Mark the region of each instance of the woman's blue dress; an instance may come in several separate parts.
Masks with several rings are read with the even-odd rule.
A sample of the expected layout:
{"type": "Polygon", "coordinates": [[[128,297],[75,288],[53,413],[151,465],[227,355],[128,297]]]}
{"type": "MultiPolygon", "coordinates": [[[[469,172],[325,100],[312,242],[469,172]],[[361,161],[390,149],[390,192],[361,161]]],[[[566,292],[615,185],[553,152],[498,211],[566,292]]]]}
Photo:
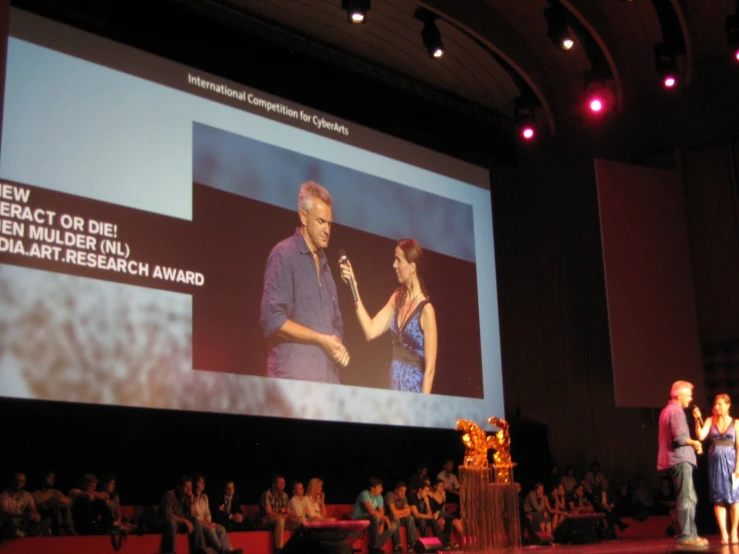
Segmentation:
{"type": "Polygon", "coordinates": [[[425,367],[425,357],[424,336],[420,321],[421,312],[428,301],[424,300],[418,304],[399,330],[396,311],[394,310],[391,324],[389,328],[392,339],[392,360],[390,370],[390,386],[392,390],[396,390],[412,392],[421,392],[425,367]]]}
{"type": "Polygon", "coordinates": [[[713,504],[733,504],[739,502],[739,488],[733,490],[731,476],[735,469],[736,461],[736,435],[733,418],[725,433],[721,434],[715,423],[712,423],[708,437],[710,444],[708,452],[708,467],[710,499],[713,504]]]}

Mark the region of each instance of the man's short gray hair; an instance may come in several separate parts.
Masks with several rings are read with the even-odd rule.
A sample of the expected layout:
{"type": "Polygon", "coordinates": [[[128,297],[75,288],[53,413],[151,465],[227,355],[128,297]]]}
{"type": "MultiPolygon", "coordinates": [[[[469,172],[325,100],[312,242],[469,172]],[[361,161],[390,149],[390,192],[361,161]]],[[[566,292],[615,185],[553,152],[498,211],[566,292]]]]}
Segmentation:
{"type": "Polygon", "coordinates": [[[311,210],[314,198],[318,198],[329,206],[332,206],[332,198],[329,192],[321,185],[314,181],[309,181],[304,183],[300,186],[298,198],[298,210],[303,209],[307,212],[311,210]]]}
{"type": "Polygon", "coordinates": [[[686,390],[692,391],[694,389],[694,385],[687,381],[680,380],[673,383],[671,390],[671,398],[676,398],[681,391],[686,390]]]}

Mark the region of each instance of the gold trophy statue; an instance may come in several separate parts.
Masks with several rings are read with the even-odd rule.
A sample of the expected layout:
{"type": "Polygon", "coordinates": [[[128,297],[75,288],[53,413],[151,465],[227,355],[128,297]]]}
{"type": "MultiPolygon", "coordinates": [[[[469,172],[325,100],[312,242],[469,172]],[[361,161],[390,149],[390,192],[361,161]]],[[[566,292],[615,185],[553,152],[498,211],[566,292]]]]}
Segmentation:
{"type": "Polygon", "coordinates": [[[521,551],[521,538],[518,505],[518,495],[513,480],[513,468],[516,464],[511,461],[509,425],[505,420],[495,417],[490,417],[487,422],[500,430],[490,435],[474,422],[461,419],[457,421],[457,430],[463,433],[462,440],[466,448],[463,465],[459,466],[460,488],[460,509],[464,530],[464,552],[485,554],[497,552],[516,553],[521,551]],[[490,466],[488,451],[494,450],[492,469],[490,466]]]}

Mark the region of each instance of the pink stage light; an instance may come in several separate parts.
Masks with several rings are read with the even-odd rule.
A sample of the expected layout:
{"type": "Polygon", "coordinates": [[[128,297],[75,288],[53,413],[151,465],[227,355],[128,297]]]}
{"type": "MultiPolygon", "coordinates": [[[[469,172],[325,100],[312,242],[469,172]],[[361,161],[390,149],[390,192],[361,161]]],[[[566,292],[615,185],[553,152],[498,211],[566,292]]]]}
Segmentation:
{"type": "Polygon", "coordinates": [[[736,49],[734,53],[734,57],[735,61],[739,62],[739,49],[736,49]]]}
{"type": "Polygon", "coordinates": [[[605,82],[592,82],[587,85],[586,90],[585,100],[581,108],[585,115],[594,119],[606,117],[613,109],[616,105],[616,100],[615,95],[612,89],[613,85],[609,80],[605,82]]]}
{"type": "Polygon", "coordinates": [[[527,141],[528,141],[532,140],[535,136],[535,131],[533,127],[529,126],[526,126],[522,128],[521,134],[523,138],[527,141]]]}
{"type": "Polygon", "coordinates": [[[675,87],[677,83],[677,80],[675,76],[671,75],[666,75],[663,79],[663,86],[666,88],[670,89],[675,87]]]}

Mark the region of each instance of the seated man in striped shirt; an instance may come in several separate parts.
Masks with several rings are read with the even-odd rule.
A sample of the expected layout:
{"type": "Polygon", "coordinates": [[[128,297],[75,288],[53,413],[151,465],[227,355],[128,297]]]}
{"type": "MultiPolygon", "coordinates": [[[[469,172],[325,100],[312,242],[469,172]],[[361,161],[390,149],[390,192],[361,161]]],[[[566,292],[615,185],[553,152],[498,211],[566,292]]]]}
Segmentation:
{"type": "Polygon", "coordinates": [[[274,534],[273,545],[274,543],[274,553],[277,554],[282,549],[284,542],[284,532],[287,528],[291,530],[297,528],[300,522],[300,518],[289,511],[289,502],[287,493],[285,493],[285,478],[281,475],[275,475],[271,487],[261,495],[260,504],[261,528],[266,529],[272,529],[274,534]]]}

